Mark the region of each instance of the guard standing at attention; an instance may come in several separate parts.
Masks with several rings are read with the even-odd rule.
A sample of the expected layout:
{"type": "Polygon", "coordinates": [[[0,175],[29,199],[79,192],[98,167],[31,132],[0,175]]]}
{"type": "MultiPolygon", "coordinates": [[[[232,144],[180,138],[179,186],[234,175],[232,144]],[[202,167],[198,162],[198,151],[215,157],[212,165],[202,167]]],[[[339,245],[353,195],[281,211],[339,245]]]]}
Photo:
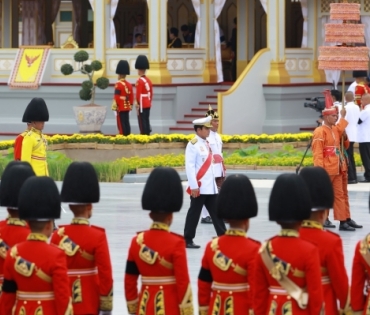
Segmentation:
{"type": "Polygon", "coordinates": [[[324,304],[321,280],[320,259],[317,247],[299,237],[299,230],[302,221],[309,218],[311,210],[311,202],[308,189],[303,179],[295,174],[282,174],[276,180],[270,195],[269,206],[269,220],[277,222],[282,228],[279,234],[265,242],[260,249],[260,253],[256,259],[256,269],[252,283],[254,295],[254,315],[282,314],[319,315],[323,310],[324,304]]]}
{"type": "Polygon", "coordinates": [[[70,289],[72,289],[72,299],[74,314],[81,315],[106,315],[111,314],[113,306],[113,287],[112,268],[106,234],[104,229],[90,224],[89,220],[92,215],[92,204],[99,202],[100,194],[99,184],[96,172],[91,164],[86,162],[73,162],[68,168],[63,183],[61,194],[62,202],[68,203],[74,215],[70,225],[61,225],[58,230],[54,232],[51,242],[63,250],[67,256],[67,264],[70,289]]]}
{"type": "Polygon", "coordinates": [[[8,164],[3,173],[0,185],[0,207],[7,207],[8,217],[5,223],[0,229],[0,293],[3,280],[3,268],[6,255],[9,249],[15,245],[26,240],[31,231],[27,225],[26,221],[19,219],[18,206],[18,200],[19,192],[25,180],[32,176],[36,176],[28,162],[18,162],[15,164],[8,164]]]}
{"type": "Polygon", "coordinates": [[[201,215],[202,207],[206,206],[217,234],[219,236],[223,235],[226,230],[223,220],[217,217],[216,210],[216,203],[218,192],[213,167],[213,156],[211,148],[207,139],[209,135],[211,126],[210,123],[213,117],[209,116],[205,118],[199,119],[193,121],[194,128],[196,135],[187,145],[185,153],[185,167],[189,186],[186,191],[190,196],[190,206],[186,218],[184,230],[184,236],[187,248],[200,248],[199,245],[194,244],[193,240],[195,236],[198,223],[201,215]]]}
{"type": "Polygon", "coordinates": [[[46,157],[47,141],[42,132],[45,122],[49,120],[49,113],[45,101],[41,98],[33,98],[27,107],[22,120],[30,122],[31,126],[31,130],[25,135],[22,143],[21,160],[30,163],[37,177],[38,176],[47,176],[49,175],[46,157]]]}
{"type": "Polygon", "coordinates": [[[9,250],[4,263],[4,280],[2,294],[0,300],[0,315],[18,315],[39,314],[72,315],[71,292],[68,279],[65,253],[54,245],[47,242],[53,231],[53,220],[60,218],[61,206],[59,191],[55,183],[51,178],[43,176],[41,177],[30,177],[24,183],[19,193],[18,208],[20,219],[28,221],[31,231],[26,241],[17,244],[9,250]]]}
{"type": "Polygon", "coordinates": [[[149,61],[145,55],[139,55],[136,60],[135,65],[135,69],[137,69],[139,77],[136,82],[136,106],[139,126],[140,130],[140,134],[145,135],[150,135],[151,131],[150,118],[150,111],[152,103],[153,95],[153,89],[151,80],[145,75],[147,69],[149,69],[149,61]]]}
{"type": "MultiPolygon", "coordinates": [[[[370,308],[370,297],[368,283],[369,285],[370,263],[370,232],[362,240],[358,242],[355,248],[354,256],[352,266],[351,293],[351,306],[353,311],[353,315],[368,315],[370,308]]],[[[369,208],[370,206],[370,198],[369,200],[369,208]]]]}
{"type": "Polygon", "coordinates": [[[112,109],[115,113],[117,118],[117,124],[120,134],[127,136],[131,134],[131,128],[129,118],[129,114],[132,109],[132,106],[134,98],[132,86],[126,79],[126,75],[129,75],[130,73],[129,63],[125,60],[120,60],[117,65],[116,72],[118,75],[118,81],[115,85],[115,93],[114,100],[112,105],[112,109]]]}
{"type": "Polygon", "coordinates": [[[252,300],[253,295],[251,283],[251,278],[254,272],[254,262],[261,243],[245,236],[249,228],[249,219],[253,217],[257,216],[258,208],[257,201],[253,187],[249,179],[243,175],[232,175],[227,178],[219,195],[217,201],[217,213],[219,217],[225,220],[230,224],[230,228],[226,231],[225,235],[215,238],[207,244],[203,258],[200,272],[198,278],[198,292],[199,314],[203,315],[213,314],[226,315],[230,314],[237,315],[251,314],[253,305],[252,300]]]}
{"type": "Polygon", "coordinates": [[[311,200],[311,214],[309,219],[303,221],[302,226],[299,232],[301,238],[313,244],[318,247],[321,264],[321,276],[324,299],[325,310],[325,314],[346,314],[350,311],[349,300],[349,289],[348,278],[345,266],[342,241],[339,235],[323,229],[323,224],[327,216],[327,211],[333,207],[334,198],[334,194],[329,175],[322,167],[307,167],[302,169],[299,175],[304,179],[310,192],[311,200]],[[340,309],[338,309],[338,300],[340,309]]]}
{"type": "Polygon", "coordinates": [[[148,179],[142,195],[142,209],[150,211],[149,215],[153,222],[150,229],[139,233],[132,239],[128,254],[124,282],[125,294],[129,314],[142,315],[140,314],[151,315],[167,314],[176,315],[194,315],[191,286],[188,271],[185,244],[183,237],[169,231],[173,218],[173,213],[180,211],[183,201],[183,190],[180,177],[175,169],[159,167],[153,170],[148,179]],[[138,294],[137,284],[139,276],[141,276],[141,290],[138,294]]]}

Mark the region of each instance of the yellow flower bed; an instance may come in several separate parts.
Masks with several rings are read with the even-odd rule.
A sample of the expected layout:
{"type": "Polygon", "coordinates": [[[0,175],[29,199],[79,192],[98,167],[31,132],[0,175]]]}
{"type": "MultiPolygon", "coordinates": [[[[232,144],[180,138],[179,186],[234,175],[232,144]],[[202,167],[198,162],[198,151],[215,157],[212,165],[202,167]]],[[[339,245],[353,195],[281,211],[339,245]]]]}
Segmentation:
{"type": "MultiPolygon", "coordinates": [[[[154,134],[149,136],[143,135],[131,135],[126,137],[121,135],[111,136],[107,136],[100,134],[75,134],[71,136],[62,135],[46,136],[49,145],[64,143],[93,143],[112,144],[151,143],[166,143],[181,142],[186,143],[194,137],[194,134],[187,135],[181,134],[154,134]]],[[[274,143],[307,141],[312,137],[312,133],[299,133],[297,134],[279,134],[269,135],[265,134],[257,135],[221,135],[223,143],[274,143]]],[[[0,150],[4,150],[14,146],[14,140],[9,141],[0,141],[0,150]]]]}

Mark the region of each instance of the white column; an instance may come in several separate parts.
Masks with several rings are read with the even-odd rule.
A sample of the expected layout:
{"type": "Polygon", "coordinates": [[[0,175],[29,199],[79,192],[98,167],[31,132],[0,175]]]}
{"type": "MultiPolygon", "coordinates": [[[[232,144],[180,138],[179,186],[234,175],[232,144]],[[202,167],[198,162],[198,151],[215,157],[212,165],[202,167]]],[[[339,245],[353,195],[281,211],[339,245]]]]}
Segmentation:
{"type": "Polygon", "coordinates": [[[105,18],[108,7],[105,0],[94,0],[96,1],[89,0],[93,8],[94,16],[94,41],[95,59],[101,61],[105,65],[105,54],[106,48],[105,41],[101,39],[106,38],[106,25],[105,18]]]}
{"type": "Polygon", "coordinates": [[[254,1],[248,0],[238,0],[237,3],[237,78],[248,64],[248,56],[250,48],[254,49],[254,26],[251,27],[250,19],[252,18],[252,24],[254,21],[254,1]]]}
{"type": "Polygon", "coordinates": [[[148,72],[148,77],[156,84],[172,83],[172,79],[167,67],[167,0],[148,0],[149,22],[148,32],[149,38],[148,37],[149,49],[149,54],[148,58],[150,63],[150,69],[148,72]]]}
{"type": "Polygon", "coordinates": [[[272,62],[271,60],[270,72],[268,76],[268,84],[275,84],[290,83],[290,78],[288,73],[285,67],[285,0],[269,0],[267,7],[268,32],[267,37],[268,47],[271,51],[273,58],[272,62]]]}
{"type": "Polygon", "coordinates": [[[214,14],[213,1],[205,0],[202,5],[202,10],[204,6],[204,9],[202,13],[202,24],[202,28],[204,28],[205,36],[205,40],[201,47],[206,49],[206,55],[205,66],[203,74],[203,82],[206,83],[217,82],[217,76],[215,54],[215,41],[214,18],[214,14]]]}

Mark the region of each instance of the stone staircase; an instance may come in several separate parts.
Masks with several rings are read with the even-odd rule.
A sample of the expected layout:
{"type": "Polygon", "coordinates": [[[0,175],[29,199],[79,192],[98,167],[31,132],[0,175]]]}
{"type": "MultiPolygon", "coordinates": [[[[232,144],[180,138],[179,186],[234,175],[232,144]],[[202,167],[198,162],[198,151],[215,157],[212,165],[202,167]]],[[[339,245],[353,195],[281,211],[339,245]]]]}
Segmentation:
{"type": "Polygon", "coordinates": [[[191,108],[191,113],[185,114],[183,120],[176,121],[176,126],[169,127],[169,132],[172,133],[191,134],[195,132],[193,126],[192,121],[196,119],[205,117],[205,113],[206,113],[210,104],[213,110],[217,110],[217,93],[221,92],[225,92],[232,86],[225,85],[220,85],[220,87],[215,89],[211,95],[207,95],[205,101],[200,101],[196,107],[191,108]]]}

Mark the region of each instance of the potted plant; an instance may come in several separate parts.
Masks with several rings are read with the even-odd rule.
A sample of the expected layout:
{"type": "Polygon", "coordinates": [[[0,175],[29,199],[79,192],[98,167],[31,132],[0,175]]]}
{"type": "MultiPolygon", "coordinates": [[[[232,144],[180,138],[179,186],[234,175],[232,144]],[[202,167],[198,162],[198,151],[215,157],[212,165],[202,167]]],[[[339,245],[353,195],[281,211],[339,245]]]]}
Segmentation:
{"type": "Polygon", "coordinates": [[[79,93],[80,99],[87,101],[90,101],[90,104],[79,106],[74,106],[74,110],[76,121],[79,127],[80,132],[100,132],[102,124],[103,124],[105,119],[107,110],[106,106],[102,106],[95,104],[95,98],[96,88],[105,89],[109,86],[109,79],[102,77],[98,78],[95,84],[93,80],[95,72],[100,71],[103,67],[102,63],[97,60],[92,61],[90,65],[85,63],[89,59],[89,55],[85,50],[80,50],[74,56],[74,60],[78,65],[78,69],[74,70],[73,66],[69,64],[62,65],[61,70],[62,74],[66,75],[70,75],[75,72],[80,72],[86,75],[88,79],[82,82],[82,88],[79,93]]]}

